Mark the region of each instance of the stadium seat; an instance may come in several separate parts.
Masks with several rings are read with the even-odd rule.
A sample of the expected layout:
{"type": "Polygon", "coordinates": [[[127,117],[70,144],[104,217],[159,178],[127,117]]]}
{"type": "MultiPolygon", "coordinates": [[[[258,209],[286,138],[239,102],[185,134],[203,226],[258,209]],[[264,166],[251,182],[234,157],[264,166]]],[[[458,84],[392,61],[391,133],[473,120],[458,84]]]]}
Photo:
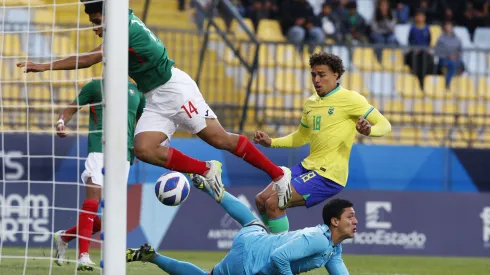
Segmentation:
{"type": "MultiPolygon", "coordinates": [[[[52,45],[52,53],[54,58],[59,58],[77,54],[77,52],[75,48],[77,42],[71,39],[71,37],[67,36],[56,35],[52,37],[55,40],[49,45],[52,45]]],[[[51,40],[51,37],[47,36],[46,37],[47,40],[51,40]]]]}
{"type": "Polygon", "coordinates": [[[381,111],[387,118],[390,122],[395,123],[401,123],[410,122],[410,118],[406,113],[406,109],[404,103],[404,101],[396,99],[392,100],[386,100],[384,104],[384,107],[381,111]]]}
{"type": "Polygon", "coordinates": [[[216,79],[208,79],[204,78],[200,83],[200,89],[207,103],[212,104],[242,104],[242,93],[235,87],[235,83],[232,77],[223,76],[223,77],[216,79]]]}
{"type": "Polygon", "coordinates": [[[10,67],[11,67],[11,62],[8,62],[7,59],[1,58],[0,59],[0,79],[1,81],[5,81],[12,80],[12,75],[10,67]]]}
{"type": "Polygon", "coordinates": [[[21,45],[20,39],[19,35],[15,34],[3,34],[0,38],[0,47],[3,42],[3,48],[2,46],[3,51],[2,54],[6,56],[26,56],[26,54],[23,50],[23,48],[21,45]]]}
{"type": "Polygon", "coordinates": [[[366,97],[370,95],[370,91],[368,90],[364,84],[361,73],[357,72],[345,72],[340,79],[340,84],[347,89],[351,90],[356,91],[366,97]]]}
{"type": "Polygon", "coordinates": [[[358,133],[357,132],[357,137],[360,137],[363,143],[368,144],[375,144],[380,145],[384,144],[388,145],[392,144],[396,144],[397,142],[394,135],[393,131],[390,131],[389,133],[382,137],[366,137],[358,133]]]}
{"type": "Polygon", "coordinates": [[[292,118],[296,120],[298,121],[295,123],[299,124],[299,122],[301,119],[303,115],[303,108],[305,100],[303,97],[295,97],[293,101],[292,110],[290,111],[292,114],[292,118]]]}
{"type": "MultiPolygon", "coordinates": [[[[232,33],[238,41],[249,41],[250,39],[248,35],[238,22],[237,20],[233,20],[230,28],[232,33]]],[[[252,33],[253,34],[255,34],[254,26],[250,18],[245,18],[244,21],[245,24],[252,33]]]]}
{"type": "Polygon", "coordinates": [[[430,25],[429,28],[431,36],[430,46],[433,47],[435,46],[438,40],[442,33],[442,29],[441,26],[437,25],[430,25]]]}
{"type": "Polygon", "coordinates": [[[75,49],[75,52],[78,46],[78,53],[84,53],[92,50],[102,44],[102,38],[100,38],[94,34],[93,30],[89,29],[85,30],[83,29],[79,29],[81,30],[76,30],[70,31],[70,38],[75,49]]]}
{"type": "Polygon", "coordinates": [[[466,68],[467,72],[471,73],[472,74],[486,74],[489,67],[490,55],[484,52],[470,51],[464,51],[462,55],[462,58],[466,68]]]}
{"type": "Polygon", "coordinates": [[[421,145],[424,143],[423,138],[422,131],[420,128],[410,127],[402,127],[399,134],[399,143],[403,145],[421,145]]]}
{"type": "Polygon", "coordinates": [[[490,117],[485,103],[481,102],[477,102],[475,103],[471,102],[467,104],[466,109],[461,115],[459,122],[460,125],[464,125],[466,127],[481,126],[486,125],[490,125],[490,117]]]}
{"type": "Polygon", "coordinates": [[[421,98],[425,96],[420,86],[420,83],[417,77],[411,74],[401,74],[396,76],[395,89],[399,94],[405,98],[421,98]]]}
{"type": "Polygon", "coordinates": [[[274,55],[278,65],[283,68],[303,68],[305,65],[303,61],[304,61],[303,54],[297,51],[297,50],[294,45],[288,44],[280,44],[275,47],[275,55],[274,55]]]}
{"type": "Polygon", "coordinates": [[[395,35],[398,42],[403,46],[407,46],[408,44],[408,39],[411,26],[410,24],[397,24],[395,27],[395,35]]]}
{"type": "MultiPolygon", "coordinates": [[[[342,59],[344,66],[344,68],[349,69],[351,68],[351,60],[349,50],[346,46],[333,45],[331,46],[326,46],[324,49],[325,52],[328,52],[334,54],[338,56],[342,59]]],[[[304,62],[307,64],[309,64],[309,62],[304,62]]]]}
{"type": "Polygon", "coordinates": [[[434,119],[433,115],[434,111],[434,107],[432,103],[432,101],[415,101],[413,107],[413,117],[416,123],[430,124],[435,122],[434,119]]]}
{"type": "Polygon", "coordinates": [[[72,102],[76,97],[78,93],[78,92],[75,87],[60,87],[58,90],[58,94],[56,98],[59,100],[59,104],[63,106],[65,106],[72,102]]]}
{"type": "Polygon", "coordinates": [[[480,99],[486,100],[490,100],[490,78],[486,76],[481,76],[478,81],[477,98],[480,99]]]}
{"type": "Polygon", "coordinates": [[[429,131],[429,139],[428,144],[434,146],[439,146],[437,147],[444,146],[448,146],[450,142],[452,132],[450,128],[434,128],[429,131]]]}
{"type": "Polygon", "coordinates": [[[289,94],[291,93],[296,94],[302,94],[303,89],[298,81],[296,74],[291,71],[287,70],[281,70],[283,71],[278,71],[275,76],[275,85],[276,89],[282,93],[289,94]]]}
{"type": "MultiPolygon", "coordinates": [[[[252,81],[251,87],[251,91],[255,94],[269,94],[273,92],[273,87],[270,83],[269,78],[262,72],[258,72],[260,73],[256,73],[252,81]]],[[[248,76],[243,78],[243,82],[242,84],[245,89],[249,79],[248,76]]]]}
{"type": "Polygon", "coordinates": [[[404,64],[404,55],[402,50],[400,49],[383,49],[382,52],[382,63],[383,69],[387,71],[400,72],[409,72],[409,68],[408,66],[404,64]]]}
{"type": "Polygon", "coordinates": [[[470,49],[474,48],[474,46],[471,40],[470,34],[467,28],[466,27],[456,26],[453,29],[453,30],[455,34],[461,41],[463,49],[470,49]]]}
{"type": "Polygon", "coordinates": [[[460,113],[460,110],[458,104],[454,102],[444,102],[441,107],[441,112],[437,112],[436,116],[434,117],[434,121],[439,124],[447,125],[451,125],[455,124],[456,120],[460,113]]]}
{"type": "Polygon", "coordinates": [[[283,121],[284,119],[292,116],[292,112],[289,112],[285,110],[284,98],[281,96],[269,96],[266,98],[265,105],[265,116],[268,121],[283,121]]]}
{"type": "Polygon", "coordinates": [[[424,90],[425,94],[434,99],[445,99],[452,98],[453,94],[451,91],[446,89],[445,79],[444,76],[440,75],[427,75],[424,79],[424,90]]]}
{"type": "Polygon", "coordinates": [[[355,48],[353,54],[353,64],[356,68],[360,70],[375,71],[380,71],[382,68],[378,61],[373,49],[373,48],[368,47],[364,47],[362,48],[355,48]]]}
{"type": "Polygon", "coordinates": [[[451,79],[450,88],[451,93],[458,99],[463,100],[473,100],[477,98],[477,96],[475,88],[473,82],[469,77],[465,76],[456,76],[451,79]]]}
{"type": "Polygon", "coordinates": [[[259,23],[257,33],[258,39],[265,42],[285,42],[286,40],[283,35],[281,29],[279,22],[280,21],[267,19],[263,19],[259,21],[259,23]]]}
{"type": "MultiPolygon", "coordinates": [[[[225,34],[226,35],[228,35],[227,28],[226,24],[223,18],[219,17],[214,17],[213,19],[214,23],[218,26],[219,30],[225,34]]],[[[212,24],[210,28],[210,32],[209,39],[212,41],[220,41],[223,39],[222,38],[218,33],[216,27],[215,29],[213,25],[212,24]]],[[[203,26],[204,26],[205,29],[207,26],[208,22],[206,19],[203,26]]],[[[180,23],[182,22],[177,22],[180,23]]]]}
{"type": "Polygon", "coordinates": [[[490,28],[488,27],[477,27],[474,33],[474,43],[477,48],[484,49],[490,49],[490,28]]]}
{"type": "Polygon", "coordinates": [[[482,132],[480,136],[472,143],[472,146],[476,148],[490,148],[490,130],[486,129],[486,130],[482,132]]]}
{"type": "Polygon", "coordinates": [[[367,21],[365,22],[370,22],[374,19],[373,18],[375,11],[375,5],[374,1],[358,0],[357,1],[357,10],[362,17],[367,21]]]}

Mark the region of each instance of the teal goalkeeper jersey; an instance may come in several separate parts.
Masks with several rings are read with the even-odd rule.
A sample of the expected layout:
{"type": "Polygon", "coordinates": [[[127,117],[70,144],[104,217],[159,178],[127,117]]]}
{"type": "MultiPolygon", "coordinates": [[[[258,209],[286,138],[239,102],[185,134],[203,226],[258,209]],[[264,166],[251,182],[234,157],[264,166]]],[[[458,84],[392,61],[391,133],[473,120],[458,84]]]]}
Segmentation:
{"type": "MultiPolygon", "coordinates": [[[[319,226],[307,228],[278,235],[268,234],[258,231],[243,237],[243,243],[241,243],[235,248],[235,241],[233,250],[239,247],[240,252],[233,255],[229,254],[226,257],[240,257],[235,260],[243,263],[244,270],[234,270],[236,266],[227,266],[224,261],[216,266],[213,272],[218,275],[225,274],[268,275],[289,275],[298,274],[318,268],[325,267],[330,275],[349,275],[348,271],[341,257],[342,253],[342,249],[341,245],[334,245],[331,239],[331,234],[327,225],[317,225],[319,226]]],[[[239,239],[239,232],[235,239],[239,239]]],[[[245,227],[243,232],[247,232],[245,227]]]]}
{"type": "Polygon", "coordinates": [[[166,83],[172,77],[171,70],[175,62],[169,58],[168,53],[164,45],[146,26],[133,12],[130,8],[129,11],[129,47],[128,52],[129,56],[128,65],[129,76],[136,82],[140,91],[145,93],[166,83]]]}
{"type": "MultiPolygon", "coordinates": [[[[93,80],[84,86],[77,97],[74,101],[77,105],[82,106],[89,104],[91,104],[90,109],[88,142],[88,153],[98,152],[102,153],[103,108],[102,104],[103,100],[103,80],[93,80]]],[[[127,90],[128,100],[128,161],[133,162],[134,158],[133,143],[134,145],[134,132],[137,118],[141,116],[146,103],[145,97],[132,82],[128,82],[128,92],[127,90]]]]}

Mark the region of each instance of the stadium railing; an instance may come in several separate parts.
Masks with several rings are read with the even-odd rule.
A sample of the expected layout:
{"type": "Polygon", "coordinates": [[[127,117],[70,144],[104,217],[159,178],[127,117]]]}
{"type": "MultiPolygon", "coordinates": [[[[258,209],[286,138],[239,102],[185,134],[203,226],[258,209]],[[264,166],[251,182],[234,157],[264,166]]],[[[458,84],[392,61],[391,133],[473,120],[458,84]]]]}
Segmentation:
{"type": "MultiPolygon", "coordinates": [[[[490,51],[476,48],[464,50],[463,59],[465,66],[465,74],[453,76],[450,87],[446,90],[444,74],[429,74],[424,77],[422,88],[419,80],[404,63],[404,53],[416,48],[406,47],[352,46],[324,44],[316,48],[339,55],[343,59],[346,72],[339,81],[344,87],[360,92],[392,122],[393,130],[389,136],[379,139],[374,139],[358,136],[358,143],[402,144],[411,145],[490,148],[490,78],[488,74],[490,51]]],[[[197,31],[188,31],[151,27],[165,44],[176,65],[198,80],[202,93],[227,129],[244,132],[249,134],[258,129],[263,129],[274,135],[284,135],[295,130],[301,117],[302,103],[313,91],[309,74],[308,60],[309,54],[306,50],[297,51],[294,46],[285,42],[275,42],[251,41],[242,24],[234,19],[228,32],[217,17],[214,23],[209,23],[208,35],[204,36],[197,31]],[[202,48],[206,36],[208,40],[207,46],[202,48]],[[247,119],[242,119],[245,112],[247,119]]],[[[16,55],[19,51],[36,52],[52,50],[60,54],[72,52],[73,44],[69,35],[37,38],[47,43],[36,43],[22,47],[22,37],[5,37],[1,79],[5,127],[10,130],[25,127],[25,119],[31,119],[33,127],[51,129],[50,120],[42,119],[44,112],[42,107],[37,108],[31,118],[26,118],[18,108],[9,108],[9,103],[23,103],[29,97],[29,107],[34,108],[37,102],[49,102],[52,90],[58,104],[65,104],[77,94],[77,87],[92,76],[100,76],[100,67],[79,70],[77,83],[64,81],[75,77],[68,75],[75,72],[49,72],[27,75],[27,84],[20,85],[13,80],[25,77],[15,65],[16,60],[8,55],[16,55]]],[[[78,52],[84,52],[97,46],[97,40],[93,33],[80,31],[78,52]]],[[[42,60],[42,56],[31,55],[30,61],[42,60]]],[[[88,113],[82,113],[83,118],[88,119],[88,113]]]]}

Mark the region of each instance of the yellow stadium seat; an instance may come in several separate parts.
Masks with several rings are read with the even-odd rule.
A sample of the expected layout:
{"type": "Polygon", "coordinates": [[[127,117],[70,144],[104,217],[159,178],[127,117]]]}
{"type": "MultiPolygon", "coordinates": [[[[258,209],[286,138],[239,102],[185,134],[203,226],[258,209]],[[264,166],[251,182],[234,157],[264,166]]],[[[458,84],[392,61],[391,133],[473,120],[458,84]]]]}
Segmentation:
{"type": "Polygon", "coordinates": [[[444,76],[436,75],[427,75],[424,79],[424,92],[430,97],[436,99],[447,99],[452,98],[453,94],[450,90],[446,89],[445,80],[444,76]]]}
{"type": "Polygon", "coordinates": [[[0,42],[3,43],[3,50],[2,54],[6,56],[16,56],[25,57],[26,55],[21,44],[19,35],[15,34],[4,34],[0,36],[0,42]]]}
{"type": "Polygon", "coordinates": [[[490,78],[485,76],[481,76],[478,82],[478,84],[477,95],[479,99],[490,100],[490,78]]]}
{"type": "Polygon", "coordinates": [[[8,63],[7,60],[3,58],[0,58],[0,80],[3,81],[7,81],[12,79],[11,68],[10,70],[11,65],[9,61],[8,63]]]}
{"type": "Polygon", "coordinates": [[[490,148],[490,130],[485,130],[477,140],[476,139],[472,145],[472,146],[476,148],[490,148]]]}
{"type": "Polygon", "coordinates": [[[363,47],[365,48],[354,48],[353,57],[353,62],[354,66],[360,70],[373,71],[380,71],[382,68],[379,62],[378,61],[373,49],[374,48],[367,47],[363,47]]]}
{"type": "MultiPolygon", "coordinates": [[[[271,50],[269,50],[269,45],[265,44],[263,44],[260,46],[259,53],[259,67],[276,67],[277,65],[277,61],[276,57],[272,54],[270,54],[271,50]]],[[[251,57],[256,53],[252,51],[253,55],[251,57]]]]}
{"type": "MultiPolygon", "coordinates": [[[[226,35],[227,35],[227,27],[225,22],[223,19],[223,18],[218,17],[214,17],[214,22],[218,27],[218,29],[226,35]]],[[[212,25],[211,24],[209,31],[210,29],[210,33],[209,38],[211,41],[219,41],[223,40],[219,34],[218,33],[217,29],[212,25]]],[[[207,19],[204,23],[204,27],[207,27],[208,22],[207,19]]],[[[177,22],[180,23],[182,22],[177,22]]]]}
{"type": "Polygon", "coordinates": [[[287,70],[284,70],[277,72],[275,78],[275,88],[282,93],[291,93],[302,94],[303,88],[298,81],[297,76],[292,72],[287,70]]]}
{"type": "Polygon", "coordinates": [[[442,33],[442,29],[441,26],[437,25],[430,25],[429,28],[431,36],[430,46],[433,47],[435,46],[438,40],[442,33]]]}
{"type": "Polygon", "coordinates": [[[383,49],[382,54],[382,65],[384,69],[388,71],[399,72],[409,72],[409,68],[408,66],[404,64],[404,58],[403,51],[400,49],[383,49]]]}
{"type": "Polygon", "coordinates": [[[360,136],[366,144],[387,144],[385,145],[391,144],[395,144],[396,142],[393,132],[394,131],[389,132],[389,133],[382,137],[365,137],[359,134],[356,135],[360,136]]]}
{"type": "Polygon", "coordinates": [[[17,84],[7,84],[9,85],[3,84],[2,87],[2,100],[11,100],[11,101],[15,100],[19,100],[24,99],[24,95],[21,94],[21,88],[20,90],[21,85],[17,84]]]}
{"type": "MultiPolygon", "coordinates": [[[[247,33],[246,32],[236,20],[233,20],[231,26],[231,31],[235,36],[238,41],[249,41],[250,39],[247,33]]],[[[245,24],[251,32],[253,34],[255,34],[254,26],[250,18],[245,18],[244,21],[245,24]]]]}
{"type": "Polygon", "coordinates": [[[33,112],[31,113],[30,111],[29,116],[29,131],[32,131],[37,132],[41,131],[39,115],[38,113],[33,112]]]}
{"type": "Polygon", "coordinates": [[[447,102],[443,103],[441,108],[441,112],[437,113],[437,115],[434,119],[436,123],[438,123],[446,125],[451,125],[455,123],[456,122],[456,118],[460,113],[459,107],[457,103],[453,102],[447,102]]]}
{"type": "Polygon", "coordinates": [[[257,36],[259,40],[266,42],[282,42],[286,41],[282,33],[279,21],[275,20],[265,19],[263,19],[259,21],[259,23],[257,32],[257,36]]]}
{"type": "Polygon", "coordinates": [[[463,100],[473,100],[477,98],[477,96],[475,88],[473,83],[471,79],[465,76],[456,76],[452,78],[450,85],[450,89],[452,93],[456,96],[456,98],[463,100]]]}
{"type": "Polygon", "coordinates": [[[268,96],[267,98],[266,96],[265,107],[265,115],[268,120],[273,121],[278,120],[282,120],[286,117],[288,113],[291,114],[285,110],[284,98],[280,96],[268,96]]]}
{"type": "Polygon", "coordinates": [[[74,50],[79,53],[84,53],[90,51],[91,51],[103,43],[102,39],[95,35],[95,34],[92,30],[78,29],[80,30],[76,30],[70,31],[70,38],[72,42],[74,50]],[[78,46],[78,51],[77,49],[78,46]]]}
{"type": "Polygon", "coordinates": [[[403,74],[397,76],[395,84],[395,90],[401,95],[406,98],[421,98],[425,96],[420,86],[420,83],[417,77],[413,75],[409,74],[403,74]]]}
{"type": "MultiPolygon", "coordinates": [[[[261,72],[259,72],[254,75],[250,88],[252,93],[257,94],[269,94],[273,92],[273,86],[268,84],[270,84],[269,78],[267,78],[265,74],[261,72]]],[[[243,88],[246,88],[249,80],[249,76],[243,78],[243,80],[242,84],[243,88]]]]}
{"type": "Polygon", "coordinates": [[[304,66],[302,53],[298,52],[298,50],[294,46],[290,44],[285,44],[287,45],[278,45],[274,48],[276,49],[275,55],[277,62],[280,67],[287,68],[303,68],[304,66]]]}
{"type": "Polygon", "coordinates": [[[427,144],[434,146],[447,146],[449,145],[451,136],[451,132],[449,128],[434,128],[436,129],[431,129],[429,133],[429,143],[427,144]]]}
{"type": "Polygon", "coordinates": [[[396,100],[389,100],[385,101],[384,107],[382,111],[383,111],[383,114],[387,117],[390,122],[395,123],[403,123],[408,122],[410,121],[410,117],[408,117],[406,113],[406,109],[403,101],[395,99],[396,100]]]}
{"type": "Polygon", "coordinates": [[[434,116],[434,107],[431,101],[418,101],[414,103],[413,110],[414,115],[413,116],[415,121],[419,123],[423,123],[427,124],[434,123],[435,121],[433,114],[434,116]]]}
{"type": "MultiPolygon", "coordinates": [[[[467,111],[466,113],[469,117],[470,123],[474,125],[480,126],[485,125],[490,125],[490,117],[485,103],[480,102],[478,103],[469,103],[467,107],[467,111]]],[[[464,117],[463,121],[467,121],[468,117],[464,117]]],[[[467,123],[462,123],[465,124],[467,123]]]]}
{"type": "Polygon", "coordinates": [[[67,105],[73,101],[74,101],[78,93],[78,91],[74,88],[76,87],[61,87],[60,89],[59,87],[57,99],[60,101],[60,105],[66,106],[67,105]]]}
{"type": "Polygon", "coordinates": [[[298,96],[294,98],[291,112],[292,114],[292,118],[297,119],[299,124],[299,122],[303,115],[303,108],[305,100],[303,97],[299,96],[298,96]]]}
{"type": "MultiPolygon", "coordinates": [[[[253,60],[255,57],[256,49],[256,45],[250,43],[240,42],[237,48],[241,56],[247,64],[252,64],[253,60]]],[[[268,55],[268,49],[266,45],[262,45],[259,49],[259,64],[262,66],[272,66],[276,64],[273,55],[268,55]]],[[[233,66],[238,66],[241,64],[239,59],[235,52],[227,46],[225,46],[224,55],[224,60],[228,65],[233,66]]]]}
{"type": "Polygon", "coordinates": [[[235,85],[234,78],[225,76],[215,79],[203,79],[200,83],[200,89],[204,97],[209,104],[238,104],[242,103],[242,97],[243,93],[240,92],[235,85]]]}
{"type": "Polygon", "coordinates": [[[77,54],[75,47],[76,45],[76,41],[73,41],[70,37],[66,36],[56,35],[53,38],[54,40],[51,45],[52,45],[52,54],[57,57],[64,57],[73,55],[77,54]]]}
{"type": "Polygon", "coordinates": [[[399,138],[399,143],[405,145],[421,145],[425,143],[423,140],[422,136],[422,132],[420,128],[404,127],[400,129],[399,138]]]}
{"type": "Polygon", "coordinates": [[[340,83],[344,88],[355,91],[366,97],[370,95],[370,91],[368,90],[364,84],[364,82],[361,73],[357,72],[346,72],[341,76],[340,81],[340,83]]]}

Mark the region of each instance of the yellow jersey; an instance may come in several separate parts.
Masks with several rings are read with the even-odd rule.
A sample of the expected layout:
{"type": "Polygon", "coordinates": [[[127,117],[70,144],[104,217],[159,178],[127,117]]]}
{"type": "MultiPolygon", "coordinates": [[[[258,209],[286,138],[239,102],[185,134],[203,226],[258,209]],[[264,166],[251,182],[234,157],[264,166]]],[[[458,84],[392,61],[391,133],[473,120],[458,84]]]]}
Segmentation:
{"type": "Polygon", "coordinates": [[[303,114],[298,131],[288,136],[276,139],[272,139],[271,147],[279,148],[282,147],[298,147],[310,142],[310,153],[308,157],[301,162],[305,169],[316,171],[320,175],[333,181],[340,185],[345,186],[347,182],[349,166],[349,160],[352,147],[357,132],[356,128],[356,124],[360,116],[366,117],[375,109],[368,102],[365,97],[354,91],[347,90],[338,84],[337,88],[332,91],[325,96],[321,97],[315,93],[306,100],[304,104],[303,114]]]}

